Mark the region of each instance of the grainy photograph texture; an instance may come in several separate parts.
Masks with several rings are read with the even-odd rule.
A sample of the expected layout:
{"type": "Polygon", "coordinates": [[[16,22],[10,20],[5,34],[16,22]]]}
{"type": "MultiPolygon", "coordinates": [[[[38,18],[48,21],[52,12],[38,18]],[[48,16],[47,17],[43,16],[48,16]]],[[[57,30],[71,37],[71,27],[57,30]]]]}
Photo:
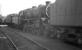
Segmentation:
{"type": "Polygon", "coordinates": [[[82,0],[0,0],[0,50],[82,50],[82,0]]]}

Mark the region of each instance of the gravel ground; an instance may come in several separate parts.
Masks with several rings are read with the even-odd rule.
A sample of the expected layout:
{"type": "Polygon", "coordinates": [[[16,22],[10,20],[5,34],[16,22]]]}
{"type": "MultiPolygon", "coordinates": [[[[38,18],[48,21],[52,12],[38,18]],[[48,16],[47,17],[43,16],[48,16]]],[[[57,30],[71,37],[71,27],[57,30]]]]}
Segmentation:
{"type": "MultiPolygon", "coordinates": [[[[29,39],[37,43],[37,44],[39,44],[41,47],[49,49],[49,50],[82,50],[82,49],[75,46],[63,42],[57,39],[52,40],[52,39],[48,39],[43,37],[39,37],[39,36],[33,36],[33,35],[31,35],[29,33],[25,33],[18,30],[12,29],[11,28],[5,28],[7,30],[7,29],[11,29],[11,32],[15,31],[14,32],[19,32],[19,34],[15,33],[15,34],[10,33],[12,34],[12,37],[13,35],[18,36],[16,37],[18,39],[19,38],[21,41],[25,41],[20,39],[19,36],[24,37],[25,39],[29,39]]],[[[24,45],[21,43],[21,45],[18,43],[17,47],[21,48],[21,45],[24,45]]],[[[31,47],[32,47],[32,44],[31,47]]],[[[11,36],[11,35],[10,35],[11,36]]],[[[15,38],[15,37],[14,37],[15,38]]],[[[14,40],[15,41],[15,40],[14,40]]],[[[19,41],[20,42],[20,41],[19,41]]],[[[17,42],[16,42],[17,43],[17,42]]],[[[30,44],[29,44],[30,45],[30,44]]],[[[36,45],[35,45],[36,46],[36,45]]],[[[34,47],[35,48],[35,47],[34,47]]],[[[40,49],[39,49],[40,50],[40,49]]]]}
{"type": "Polygon", "coordinates": [[[4,34],[1,30],[0,33],[0,50],[16,50],[16,48],[10,40],[9,38],[8,40],[8,37],[4,35],[4,34]]]}
{"type": "Polygon", "coordinates": [[[29,39],[22,37],[24,36],[18,35],[20,34],[16,31],[12,30],[5,28],[7,29],[2,29],[6,34],[8,36],[12,39],[13,43],[15,44],[18,49],[19,50],[49,50],[45,48],[40,46],[36,43],[32,41],[29,39]]]}

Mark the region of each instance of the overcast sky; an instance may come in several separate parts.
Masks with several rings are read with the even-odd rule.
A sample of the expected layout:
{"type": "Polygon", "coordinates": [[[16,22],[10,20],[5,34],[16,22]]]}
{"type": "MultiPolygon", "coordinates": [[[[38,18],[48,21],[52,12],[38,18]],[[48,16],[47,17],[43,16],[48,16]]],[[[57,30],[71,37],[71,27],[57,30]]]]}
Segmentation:
{"type": "Polygon", "coordinates": [[[4,16],[8,15],[6,14],[17,13],[21,10],[23,10],[27,8],[31,8],[33,6],[38,6],[40,4],[45,4],[45,1],[51,1],[52,3],[56,1],[54,0],[0,0],[0,14],[2,14],[4,16]]]}

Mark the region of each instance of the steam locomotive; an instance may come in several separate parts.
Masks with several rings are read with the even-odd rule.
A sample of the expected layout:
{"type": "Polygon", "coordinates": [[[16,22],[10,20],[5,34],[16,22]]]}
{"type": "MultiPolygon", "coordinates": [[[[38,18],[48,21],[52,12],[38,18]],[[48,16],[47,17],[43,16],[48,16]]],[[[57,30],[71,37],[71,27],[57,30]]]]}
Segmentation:
{"type": "Polygon", "coordinates": [[[40,21],[42,17],[43,18],[46,18],[46,9],[47,5],[39,5],[38,7],[34,6],[31,8],[30,8],[23,10],[20,11],[19,14],[11,14],[7,15],[6,19],[4,21],[6,24],[11,25],[15,25],[19,27],[19,26],[23,28],[21,29],[23,29],[25,22],[31,23],[35,22],[32,20],[35,20],[40,21]],[[35,14],[35,12],[36,12],[36,13],[35,14]],[[34,22],[31,22],[32,21],[34,22]]]}
{"type": "Polygon", "coordinates": [[[52,4],[51,3],[50,9],[50,13],[49,17],[50,17],[49,23],[54,26],[54,31],[56,31],[57,37],[58,39],[62,39],[62,40],[71,42],[79,44],[82,46],[82,0],[56,0],[56,2],[52,4]]]}
{"type": "Polygon", "coordinates": [[[5,21],[7,23],[13,23],[17,25],[21,25],[24,24],[24,21],[29,20],[29,22],[32,18],[32,20],[35,19],[47,18],[46,19],[48,18],[49,20],[48,19],[48,23],[54,27],[55,34],[54,32],[55,35],[56,33],[57,38],[60,39],[65,40],[63,41],[68,41],[76,43],[80,45],[82,45],[82,16],[81,18],[82,14],[82,1],[80,0],[56,0],[56,2],[51,4],[49,4],[49,2],[47,2],[47,6],[41,6],[37,8],[37,7],[30,8],[25,10],[20,11],[18,15],[14,16],[10,15],[10,18],[9,15],[5,21]]]}
{"type": "Polygon", "coordinates": [[[2,19],[0,19],[0,24],[2,24],[2,19]]]}

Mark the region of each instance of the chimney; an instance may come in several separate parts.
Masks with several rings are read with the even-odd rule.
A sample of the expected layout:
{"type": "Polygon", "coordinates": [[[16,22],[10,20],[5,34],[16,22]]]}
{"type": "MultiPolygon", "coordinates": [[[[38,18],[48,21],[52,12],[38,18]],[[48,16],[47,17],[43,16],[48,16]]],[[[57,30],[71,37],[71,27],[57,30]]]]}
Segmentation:
{"type": "Polygon", "coordinates": [[[51,2],[50,1],[46,1],[46,6],[48,6],[51,2]]]}

